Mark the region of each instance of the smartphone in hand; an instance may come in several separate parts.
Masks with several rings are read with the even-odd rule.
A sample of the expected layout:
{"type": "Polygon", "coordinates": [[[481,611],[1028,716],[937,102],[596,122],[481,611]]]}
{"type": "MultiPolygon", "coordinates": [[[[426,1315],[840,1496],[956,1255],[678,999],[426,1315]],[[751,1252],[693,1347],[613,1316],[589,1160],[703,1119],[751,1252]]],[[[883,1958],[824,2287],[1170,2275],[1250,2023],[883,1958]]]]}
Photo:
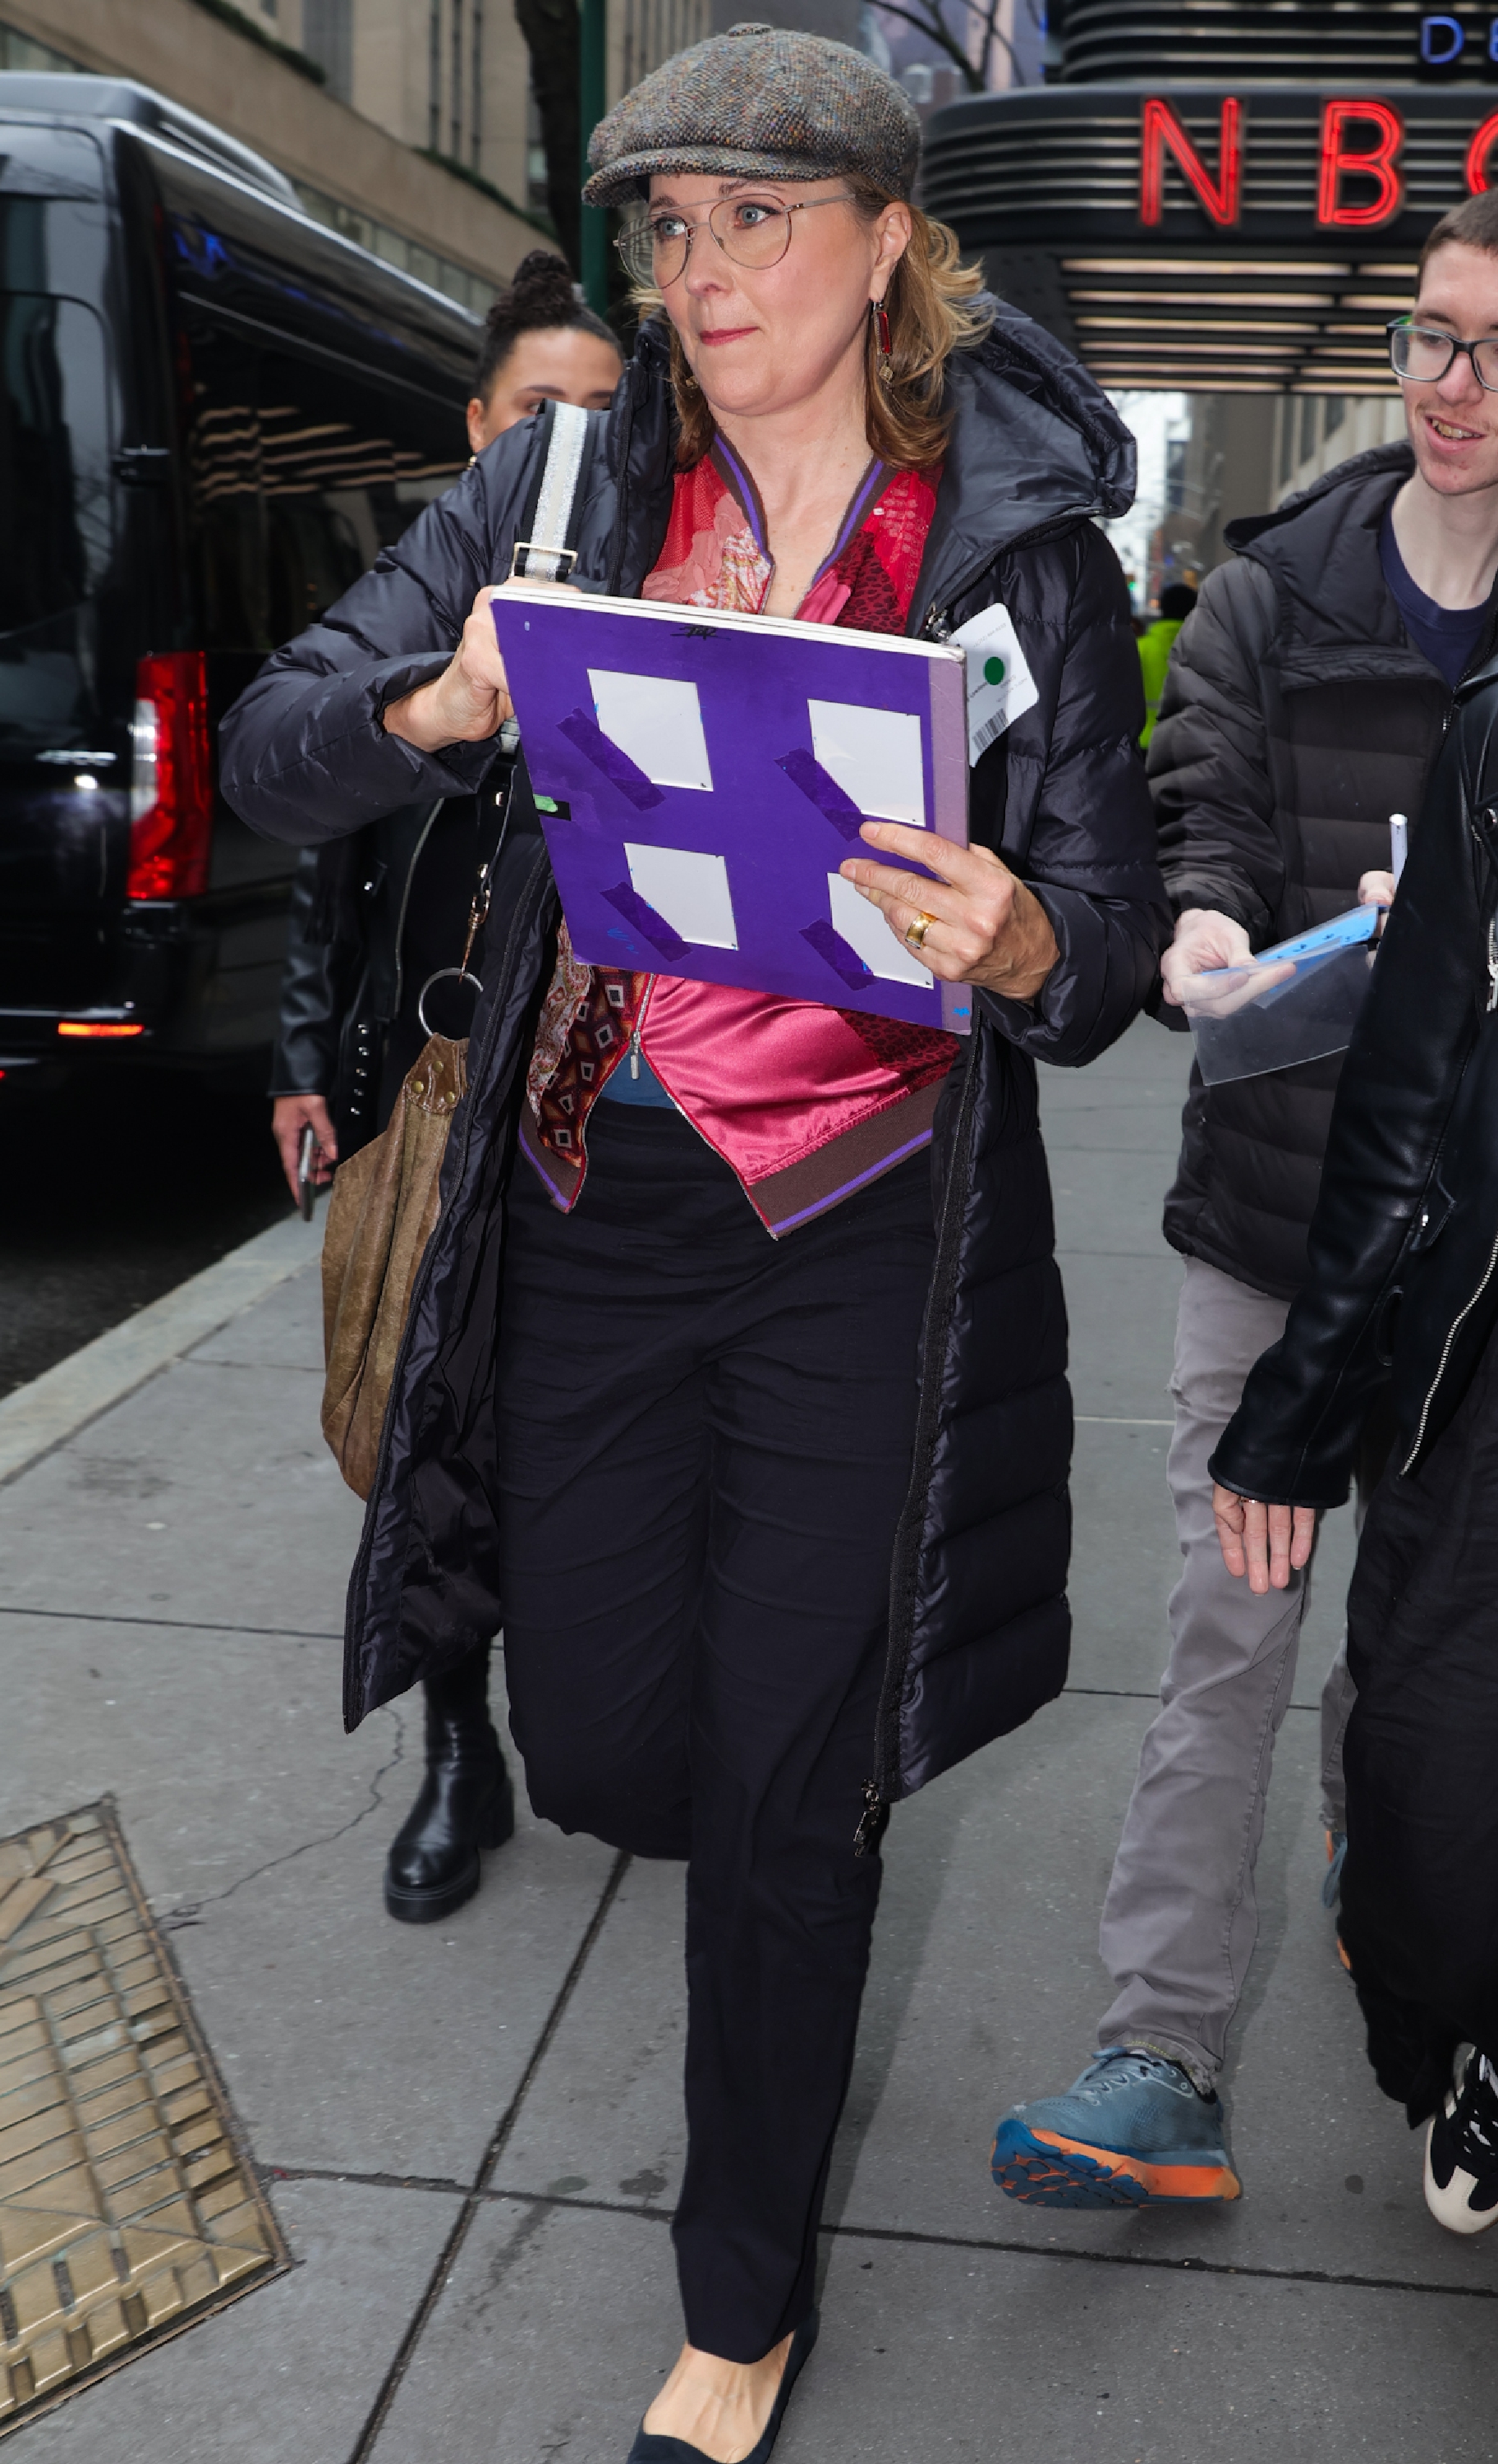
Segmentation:
{"type": "Polygon", "coordinates": [[[297,1196],[301,1219],[310,1222],[314,1218],[317,1188],[315,1167],[319,1152],[318,1143],[312,1124],[306,1123],[302,1131],[298,1155],[297,1196]]]}

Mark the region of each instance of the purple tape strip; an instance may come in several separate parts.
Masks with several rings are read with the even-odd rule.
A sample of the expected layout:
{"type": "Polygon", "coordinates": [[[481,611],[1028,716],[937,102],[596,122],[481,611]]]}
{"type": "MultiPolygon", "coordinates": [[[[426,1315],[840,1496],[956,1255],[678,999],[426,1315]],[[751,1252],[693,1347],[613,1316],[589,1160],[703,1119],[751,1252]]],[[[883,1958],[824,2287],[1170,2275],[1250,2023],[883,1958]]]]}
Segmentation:
{"type": "Polygon", "coordinates": [[[862,989],[875,980],[872,973],[853,949],[826,919],[819,919],[802,931],[802,936],[833,970],[850,989],[862,989]]]}
{"type": "Polygon", "coordinates": [[[646,901],[627,882],[602,892],[606,900],[668,960],[678,960],[688,953],[692,945],[683,940],[663,915],[646,901]]]}
{"type": "Polygon", "coordinates": [[[560,731],[612,782],[637,810],[643,811],[660,804],[664,800],[661,791],[618,745],[613,742],[582,710],[577,710],[559,723],[560,731]]]}
{"type": "Polygon", "coordinates": [[[799,748],[784,756],[777,758],[777,764],[799,789],[811,801],[848,842],[857,841],[864,816],[851,803],[845,792],[808,751],[799,748]]]}

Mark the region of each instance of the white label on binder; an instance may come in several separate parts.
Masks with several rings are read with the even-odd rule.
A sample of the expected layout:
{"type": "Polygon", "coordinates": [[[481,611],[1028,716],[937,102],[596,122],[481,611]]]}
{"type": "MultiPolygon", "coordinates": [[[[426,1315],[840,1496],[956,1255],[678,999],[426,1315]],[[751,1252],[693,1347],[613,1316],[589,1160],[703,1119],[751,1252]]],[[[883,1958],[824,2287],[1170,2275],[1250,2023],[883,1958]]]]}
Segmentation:
{"type": "Polygon", "coordinates": [[[917,984],[929,990],[936,979],[913,949],[892,932],[880,908],[865,898],[853,883],[837,873],[827,875],[830,919],[835,930],[878,979],[917,984]]]}
{"type": "Polygon", "coordinates": [[[655,846],[626,843],[625,853],[633,891],[669,922],[685,942],[737,950],[738,943],[726,864],[721,855],[655,846]]]}
{"type": "Polygon", "coordinates": [[[921,827],[927,826],[920,719],[914,714],[820,700],[807,701],[814,757],[862,814],[921,827]]]}
{"type": "Polygon", "coordinates": [[[656,785],[712,791],[713,785],[696,686],[689,681],[589,669],[597,725],[656,785]]]}
{"type": "Polygon", "coordinates": [[[993,605],[957,629],[950,639],[965,650],[969,761],[974,764],[1007,727],[1038,701],[1039,693],[1008,612],[1001,603],[993,605]]]}

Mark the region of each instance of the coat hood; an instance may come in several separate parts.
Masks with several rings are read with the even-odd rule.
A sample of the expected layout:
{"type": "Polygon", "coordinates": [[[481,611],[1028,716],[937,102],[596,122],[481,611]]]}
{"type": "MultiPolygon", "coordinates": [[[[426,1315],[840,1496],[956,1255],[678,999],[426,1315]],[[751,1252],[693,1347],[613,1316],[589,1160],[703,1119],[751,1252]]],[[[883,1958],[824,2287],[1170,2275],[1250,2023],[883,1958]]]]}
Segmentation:
{"type": "MultiPolygon", "coordinates": [[[[1135,441],[1108,398],[1077,360],[1038,323],[987,294],[977,300],[991,311],[994,321],[978,345],[952,355],[946,381],[955,417],[933,529],[912,614],[913,630],[930,606],[942,606],[958,594],[965,578],[1021,538],[1057,523],[1123,514],[1134,501],[1136,463],[1135,441]]],[[[674,447],[674,417],[669,379],[669,338],[663,318],[644,320],[615,409],[607,416],[606,459],[615,475],[627,465],[631,482],[661,485],[672,470],[674,447]]]]}
{"type": "Polygon", "coordinates": [[[1385,582],[1379,556],[1379,532],[1390,501],[1414,470],[1413,451],[1401,441],[1354,456],[1270,514],[1238,519],[1223,534],[1230,547],[1267,569],[1274,581],[1278,606],[1272,657],[1284,679],[1423,672],[1436,672],[1408,642],[1397,605],[1385,582]]]}

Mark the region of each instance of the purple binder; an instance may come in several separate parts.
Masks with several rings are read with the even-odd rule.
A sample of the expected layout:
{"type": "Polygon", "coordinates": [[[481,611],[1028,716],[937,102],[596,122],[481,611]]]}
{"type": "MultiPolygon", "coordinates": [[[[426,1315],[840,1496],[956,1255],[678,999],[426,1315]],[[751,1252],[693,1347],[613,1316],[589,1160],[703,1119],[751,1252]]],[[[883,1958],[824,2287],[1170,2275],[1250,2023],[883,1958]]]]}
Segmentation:
{"type": "Polygon", "coordinates": [[[851,852],[872,852],[858,834],[863,818],[902,819],[959,844],[967,844],[966,660],[960,648],[826,627],[517,586],[497,592],[491,605],[572,943],[583,961],[638,972],[660,972],[878,1014],[959,1033],[971,1031],[971,987],[941,983],[837,870],[851,852]]]}

